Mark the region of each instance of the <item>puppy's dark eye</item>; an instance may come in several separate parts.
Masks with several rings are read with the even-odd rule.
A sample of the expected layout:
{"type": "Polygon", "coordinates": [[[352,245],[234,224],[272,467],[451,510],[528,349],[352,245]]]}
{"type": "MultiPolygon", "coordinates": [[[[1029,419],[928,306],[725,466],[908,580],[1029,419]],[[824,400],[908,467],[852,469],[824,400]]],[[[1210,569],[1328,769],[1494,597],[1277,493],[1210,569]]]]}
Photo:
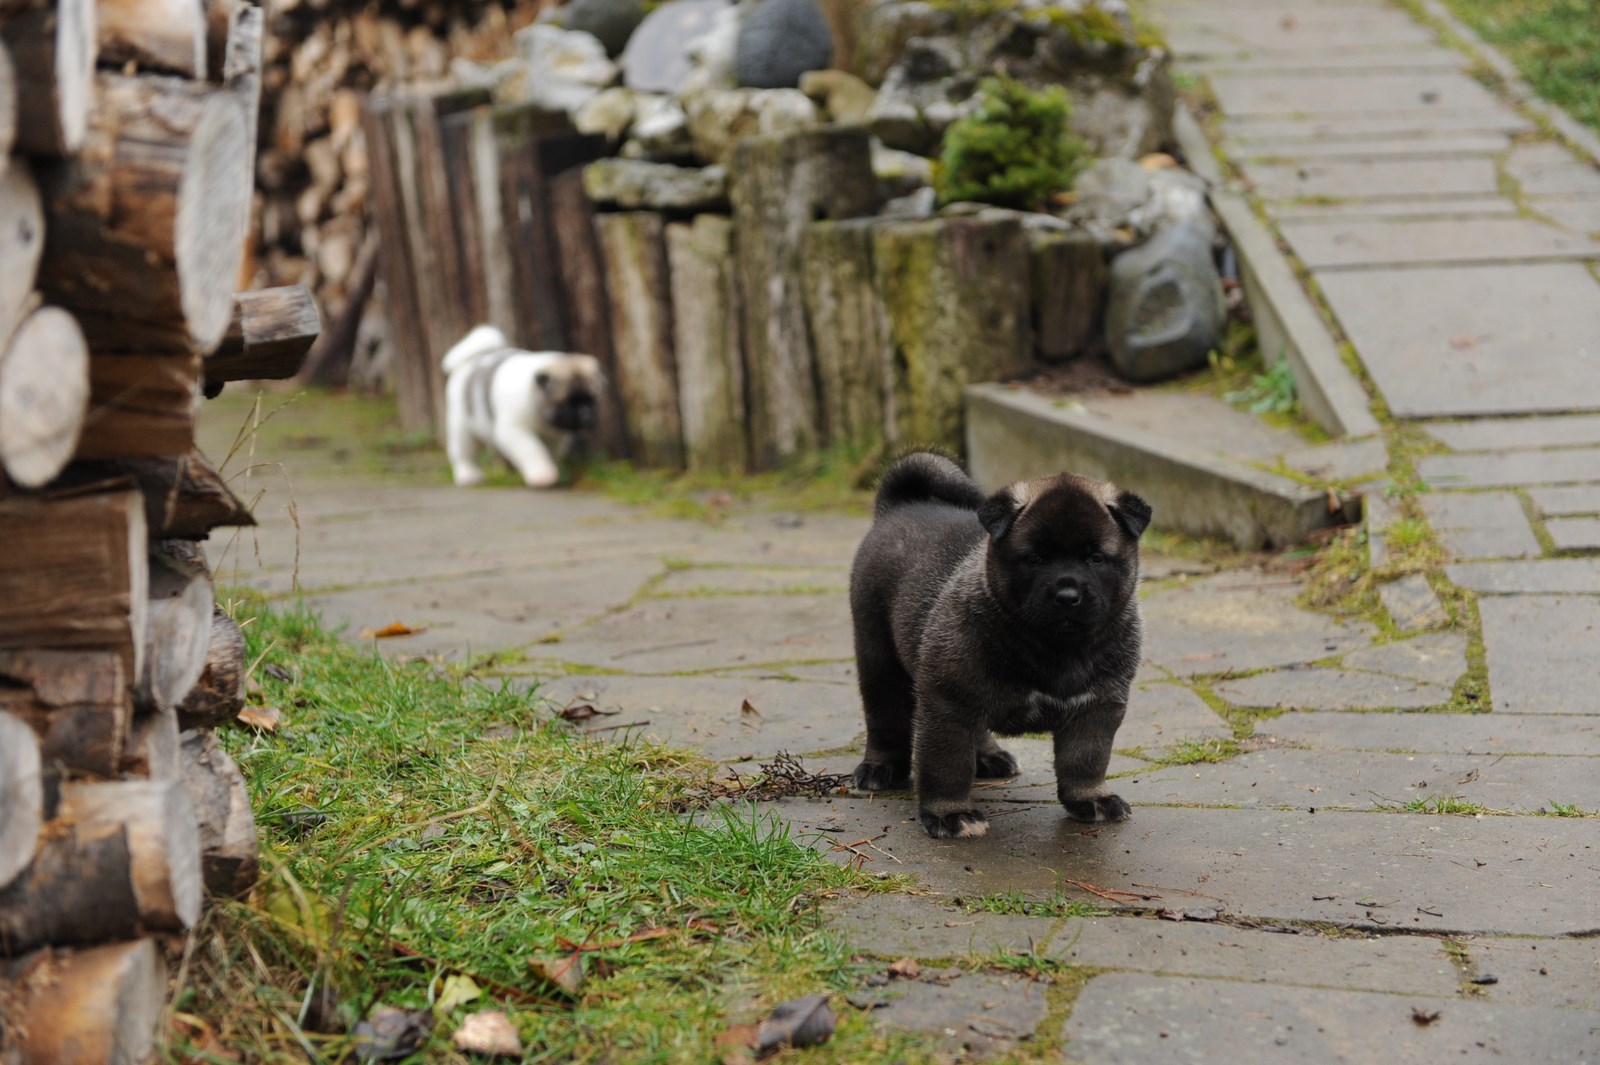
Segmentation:
{"type": "Polygon", "coordinates": [[[1031,552],[1026,556],[1024,561],[1029,565],[1035,567],[1044,565],[1045,561],[1042,555],[1036,552],[1031,552]]]}
{"type": "Polygon", "coordinates": [[[1089,555],[1088,560],[1091,565],[1102,565],[1107,561],[1106,556],[1100,552],[1095,552],[1089,555]]]}
{"type": "Polygon", "coordinates": [[[534,381],[537,387],[541,389],[546,389],[550,385],[551,379],[549,374],[545,372],[540,372],[535,375],[534,381]]]}

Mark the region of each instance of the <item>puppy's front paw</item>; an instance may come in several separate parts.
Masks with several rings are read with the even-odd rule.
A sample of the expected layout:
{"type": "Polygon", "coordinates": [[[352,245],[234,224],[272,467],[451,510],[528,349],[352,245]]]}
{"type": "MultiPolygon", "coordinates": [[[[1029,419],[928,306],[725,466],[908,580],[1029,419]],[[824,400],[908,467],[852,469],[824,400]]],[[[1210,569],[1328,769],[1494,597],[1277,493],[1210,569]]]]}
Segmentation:
{"type": "Polygon", "coordinates": [[[1108,794],[1092,798],[1079,800],[1061,800],[1067,815],[1072,820],[1089,823],[1100,822],[1115,822],[1124,820],[1131,816],[1131,807],[1116,794],[1108,794]]]}
{"type": "Polygon", "coordinates": [[[991,751],[979,751],[976,757],[976,778],[983,779],[1012,778],[1018,775],[1019,767],[1015,758],[1008,752],[1002,749],[996,748],[991,751]]]}
{"type": "Polygon", "coordinates": [[[456,485],[462,487],[470,487],[480,485],[485,479],[484,473],[475,466],[458,466],[453,469],[453,480],[456,485]]]}
{"type": "Polygon", "coordinates": [[[877,762],[862,761],[854,771],[853,780],[854,787],[858,790],[872,792],[903,789],[909,784],[909,767],[877,762]]]}
{"type": "Polygon", "coordinates": [[[931,837],[938,839],[946,839],[977,838],[987,834],[989,823],[977,810],[967,810],[941,816],[922,810],[919,815],[924,828],[931,837]]]}

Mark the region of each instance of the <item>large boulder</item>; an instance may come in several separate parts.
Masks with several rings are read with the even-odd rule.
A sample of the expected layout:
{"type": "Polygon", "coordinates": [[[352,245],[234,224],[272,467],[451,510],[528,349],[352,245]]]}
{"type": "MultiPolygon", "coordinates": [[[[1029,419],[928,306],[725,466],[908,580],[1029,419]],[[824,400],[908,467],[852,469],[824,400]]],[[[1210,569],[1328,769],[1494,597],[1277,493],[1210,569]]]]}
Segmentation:
{"type": "Polygon", "coordinates": [[[732,10],[728,0],[668,0],[647,15],[622,53],[620,62],[625,83],[631,88],[651,92],[674,93],[681,89],[694,66],[690,48],[714,30],[725,13],[732,10]]]}
{"type": "Polygon", "coordinates": [[[976,106],[979,75],[966,65],[959,42],[949,38],[919,38],[908,43],[903,54],[889,71],[867,115],[868,129],[890,147],[926,155],[935,151],[948,126],[976,106]]]}
{"type": "Polygon", "coordinates": [[[589,33],[601,42],[608,56],[613,58],[621,54],[632,36],[647,15],[643,0],[570,0],[565,9],[563,23],[566,29],[589,33]]]}
{"type": "Polygon", "coordinates": [[[828,67],[833,60],[834,45],[829,25],[816,0],[762,0],[743,18],[739,31],[735,67],[736,80],[740,86],[755,88],[795,88],[804,72],[828,67]]]}
{"type": "Polygon", "coordinates": [[[1226,316],[1225,298],[1212,254],[1213,230],[1208,220],[1167,226],[1146,243],[1121,253],[1111,264],[1106,319],[1106,341],[1117,370],[1129,380],[1140,383],[1157,381],[1206,364],[1209,353],[1219,344],[1226,316]]]}
{"type": "Polygon", "coordinates": [[[1093,234],[1106,246],[1124,246],[1144,240],[1168,225],[1193,223],[1210,226],[1206,181],[1191,172],[1173,167],[1148,167],[1127,159],[1111,158],[1098,161],[1078,176],[1073,187],[1077,198],[1068,217],[1093,234]]]}

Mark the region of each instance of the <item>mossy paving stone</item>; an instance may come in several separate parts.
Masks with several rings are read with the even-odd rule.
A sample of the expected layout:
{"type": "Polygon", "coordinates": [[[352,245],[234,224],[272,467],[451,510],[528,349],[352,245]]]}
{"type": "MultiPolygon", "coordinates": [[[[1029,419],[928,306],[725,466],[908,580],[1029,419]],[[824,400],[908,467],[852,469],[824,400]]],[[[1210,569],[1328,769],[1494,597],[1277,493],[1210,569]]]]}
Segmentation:
{"type": "MultiPolygon", "coordinates": [[[[1526,450],[1436,455],[1427,456],[1418,463],[1418,472],[1435,490],[1550,484],[1591,481],[1600,473],[1600,448],[1592,447],[1550,450],[1526,450]]],[[[1600,402],[1600,393],[1590,389],[1573,397],[1586,405],[1600,402]]],[[[1600,289],[1592,295],[1600,302],[1600,289]]]]}
{"type": "Polygon", "coordinates": [[[1600,760],[1527,756],[1308,751],[1281,748],[1248,752],[1223,763],[1164,767],[1118,781],[1125,795],[1137,794],[1141,801],[1250,808],[1293,807],[1299,809],[1397,810],[1412,802],[1436,803],[1451,800],[1479,804],[1491,810],[1530,814],[1549,809],[1553,801],[1587,810],[1600,809],[1600,760]]]}
{"type": "MultiPolygon", "coordinates": [[[[1592,607],[1585,609],[1586,597],[1600,595],[1600,557],[1575,557],[1554,559],[1469,562],[1447,565],[1444,572],[1449,580],[1466,589],[1495,597],[1505,597],[1517,605],[1504,604],[1494,610],[1525,611],[1534,617],[1539,633],[1556,640],[1585,637],[1594,631],[1592,607]],[[1527,600],[1564,595],[1574,597],[1560,600],[1562,607],[1541,605],[1527,600]],[[1568,620],[1578,622],[1578,628],[1567,628],[1563,623],[1568,620]]],[[[1516,643],[1516,658],[1522,661],[1524,647],[1534,647],[1561,652],[1561,647],[1551,648],[1533,641],[1529,632],[1529,641],[1516,643]]],[[[1581,709],[1566,710],[1554,707],[1543,712],[1589,712],[1581,709]]],[[[1536,656],[1526,662],[1529,669],[1539,664],[1536,656]]],[[[1517,664],[1508,657],[1505,664],[1515,669],[1517,664]]]]}
{"type": "Polygon", "coordinates": [[[1020,913],[970,912],[953,904],[951,899],[899,894],[878,894],[829,900],[823,910],[825,926],[858,948],[886,958],[951,959],[970,954],[1032,953],[1046,943],[1060,922],[1057,917],[1027,916],[1020,913]]]}
{"type": "Polygon", "coordinates": [[[1216,695],[1234,705],[1248,707],[1343,710],[1356,709],[1419,709],[1448,703],[1452,696],[1450,688],[1414,682],[1386,675],[1325,669],[1287,669],[1220,683],[1215,687],[1216,695]]]}
{"type": "Polygon", "coordinates": [[[1490,451],[1505,449],[1560,447],[1600,444],[1600,416],[1590,415],[1539,417],[1510,420],[1477,420],[1428,423],[1424,426],[1428,434],[1457,452],[1490,451]]]}
{"type": "Polygon", "coordinates": [[[1600,256],[1600,245],[1547,222],[1528,218],[1476,219],[1471,226],[1462,226],[1454,219],[1301,221],[1284,224],[1283,235],[1303,264],[1313,270],[1362,266],[1530,260],[1585,259],[1600,256]]]}
{"type": "MultiPolygon", "coordinates": [[[[984,838],[934,841],[925,834],[908,799],[784,799],[776,806],[801,834],[820,832],[818,847],[833,861],[855,860],[850,853],[829,851],[835,842],[886,834],[874,844],[895,856],[867,864],[871,870],[914,874],[926,888],[947,895],[1053,891],[1065,876],[1107,889],[1138,890],[1137,884],[1155,885],[1168,901],[1196,892],[1226,914],[1264,919],[1312,921],[1405,932],[1497,932],[1510,934],[1557,935],[1600,931],[1600,894],[1592,890],[1600,840],[1587,819],[1495,817],[1482,818],[1398,814],[1136,807],[1130,821],[1087,826],[1067,820],[1056,803],[987,805],[991,827],[984,838]]],[[[1138,786],[1118,784],[1123,797],[1138,805],[1144,798],[1138,786]]],[[[1068,898],[1096,899],[1068,886],[1068,898]]]]}
{"type": "Polygon", "coordinates": [[[1441,492],[1422,496],[1420,502],[1430,524],[1451,556],[1457,559],[1506,558],[1538,558],[1542,553],[1542,549],[1530,526],[1520,500],[1514,494],[1501,492],[1477,493],[1459,493],[1441,492]]]}
{"type": "Polygon", "coordinates": [[[1529,494],[1536,507],[1545,515],[1586,514],[1600,514],[1600,484],[1531,489],[1529,494]]]}
{"type": "Polygon", "coordinates": [[[1256,724],[1257,741],[1275,739],[1320,750],[1386,750],[1428,753],[1523,754],[1600,757],[1600,717],[1486,714],[1294,712],[1256,724]]]}
{"type": "Polygon", "coordinates": [[[1108,974],[1094,978],[1079,995],[1064,1030],[1066,1058],[1104,1065],[1169,1065],[1180,1062],[1229,1062],[1238,1065],[1266,1065],[1290,1061],[1312,1065],[1357,1062],[1432,1065],[1442,1062],[1582,1062],[1583,1048],[1593,1046],[1597,1019],[1588,1011],[1508,1005],[1455,997],[1314,989],[1126,974],[1108,974]]]}
{"type": "Polygon", "coordinates": [[[1223,117],[1222,128],[1228,137],[1335,139],[1432,135],[1453,132],[1482,132],[1527,133],[1535,128],[1531,121],[1502,106],[1443,110],[1422,105],[1404,110],[1388,112],[1382,115],[1360,114],[1292,117],[1272,116],[1223,117]]]}
{"type": "Polygon", "coordinates": [[[1467,670],[1467,637],[1457,632],[1443,632],[1378,645],[1346,655],[1341,662],[1346,669],[1387,674],[1437,685],[1452,686],[1467,670]]]}
{"type": "Polygon", "coordinates": [[[995,1055],[1032,1036],[1049,1012],[1048,982],[1025,974],[965,973],[959,970],[926,971],[919,979],[896,979],[881,993],[886,1005],[874,1011],[875,1023],[886,1029],[907,1029],[933,1035],[944,1048],[965,1060],[995,1055]]]}

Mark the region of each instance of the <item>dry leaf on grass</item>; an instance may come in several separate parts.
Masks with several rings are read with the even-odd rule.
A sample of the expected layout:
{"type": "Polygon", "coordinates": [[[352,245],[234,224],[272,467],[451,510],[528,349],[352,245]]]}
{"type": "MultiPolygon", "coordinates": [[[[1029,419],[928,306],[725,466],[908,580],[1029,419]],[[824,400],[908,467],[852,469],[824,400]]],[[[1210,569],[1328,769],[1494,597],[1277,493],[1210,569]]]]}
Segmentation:
{"type": "Polygon", "coordinates": [[[567,721],[576,723],[581,722],[600,716],[614,716],[621,711],[602,711],[587,702],[568,706],[558,712],[558,716],[567,721]]]}
{"type": "Polygon", "coordinates": [[[530,959],[529,965],[533,973],[553,989],[573,998],[579,997],[584,981],[584,968],[582,952],[575,952],[568,956],[556,959],[530,959]]]}
{"type": "Polygon", "coordinates": [[[278,708],[264,706],[260,707],[248,706],[237,713],[236,720],[241,724],[264,731],[275,731],[281,721],[281,713],[278,708]]]}
{"type": "Polygon", "coordinates": [[[891,964],[887,970],[890,976],[908,979],[916,979],[920,974],[920,964],[915,958],[907,957],[898,960],[891,964]]]}
{"type": "Polygon", "coordinates": [[[469,1002],[481,997],[482,991],[470,976],[463,974],[455,974],[446,978],[434,1005],[433,1010],[436,1016],[443,1017],[469,1002]]]}
{"type": "Polygon", "coordinates": [[[425,628],[410,626],[404,623],[395,622],[381,628],[363,630],[358,634],[358,638],[365,639],[378,639],[408,636],[426,632],[425,628]]]}
{"type": "Polygon", "coordinates": [[[488,1010],[467,1016],[453,1036],[453,1042],[456,1048],[465,1052],[489,1056],[522,1057],[524,1049],[517,1031],[505,1012],[498,1010],[488,1010]]]}

